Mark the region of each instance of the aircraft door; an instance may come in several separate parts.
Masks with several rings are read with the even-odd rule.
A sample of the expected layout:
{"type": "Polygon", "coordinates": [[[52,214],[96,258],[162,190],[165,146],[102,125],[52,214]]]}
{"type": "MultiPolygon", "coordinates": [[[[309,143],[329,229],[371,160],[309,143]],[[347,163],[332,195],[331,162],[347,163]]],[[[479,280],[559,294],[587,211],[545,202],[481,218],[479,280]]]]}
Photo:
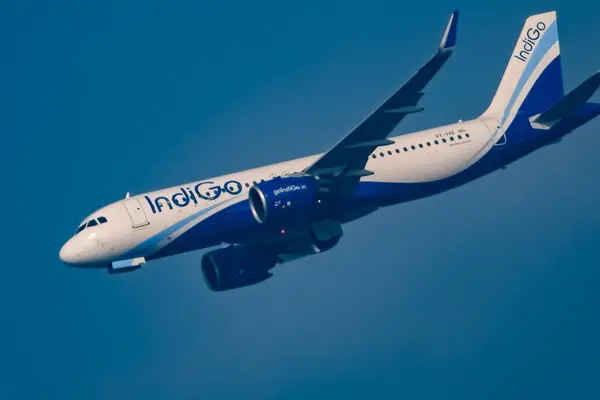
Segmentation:
{"type": "Polygon", "coordinates": [[[149,225],[149,222],[143,209],[139,201],[135,198],[129,198],[125,200],[124,199],[123,203],[129,215],[132,222],[132,227],[136,228],[144,226],[149,225]]]}

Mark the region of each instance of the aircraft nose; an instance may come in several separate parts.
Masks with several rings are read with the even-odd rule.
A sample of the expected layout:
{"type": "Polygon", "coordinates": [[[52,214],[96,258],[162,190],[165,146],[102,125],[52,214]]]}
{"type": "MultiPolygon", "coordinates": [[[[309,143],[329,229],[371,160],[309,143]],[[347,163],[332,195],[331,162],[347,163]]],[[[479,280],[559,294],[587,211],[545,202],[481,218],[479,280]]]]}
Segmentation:
{"type": "Polygon", "coordinates": [[[69,240],[68,242],[63,245],[59,253],[59,256],[60,260],[66,264],[71,265],[75,265],[77,262],[78,257],[77,256],[76,250],[71,241],[69,240]]]}

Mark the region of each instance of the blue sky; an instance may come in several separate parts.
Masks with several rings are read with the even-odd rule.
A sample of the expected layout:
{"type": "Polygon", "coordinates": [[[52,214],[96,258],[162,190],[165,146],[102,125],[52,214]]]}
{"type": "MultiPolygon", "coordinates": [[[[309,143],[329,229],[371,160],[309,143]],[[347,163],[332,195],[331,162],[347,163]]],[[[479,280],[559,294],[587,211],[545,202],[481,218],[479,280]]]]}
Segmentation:
{"type": "Polygon", "coordinates": [[[442,195],[387,209],[345,227],[345,238],[333,251],[279,268],[276,279],[248,289],[218,294],[207,291],[199,269],[201,251],[154,262],[139,272],[118,276],[68,268],[58,261],[58,249],[88,213],[131,192],[136,193],[320,152],[334,144],[402,83],[435,51],[449,14],[457,7],[461,12],[456,53],[427,89],[424,113],[405,119],[398,132],[421,129],[477,116],[490,101],[526,16],[557,8],[565,86],[568,91],[600,67],[599,5],[588,2],[414,2],[408,7],[397,1],[219,2],[117,1],[4,2],[0,5],[2,133],[1,161],[7,188],[2,203],[8,217],[0,294],[2,316],[0,398],[263,398],[525,398],[598,398],[600,274],[597,241],[600,237],[598,146],[600,122],[594,121],[564,140],[488,177],[442,195]]]}

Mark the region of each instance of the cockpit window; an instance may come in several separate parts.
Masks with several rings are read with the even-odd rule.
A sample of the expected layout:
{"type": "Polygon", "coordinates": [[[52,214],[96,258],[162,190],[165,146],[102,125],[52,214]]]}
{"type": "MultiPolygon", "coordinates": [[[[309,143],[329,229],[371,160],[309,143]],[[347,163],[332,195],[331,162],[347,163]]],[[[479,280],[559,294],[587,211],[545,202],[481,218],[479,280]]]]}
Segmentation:
{"type": "Polygon", "coordinates": [[[86,228],[91,227],[108,222],[106,218],[102,216],[95,219],[93,219],[89,221],[84,223],[76,230],[75,235],[77,234],[86,228]]]}

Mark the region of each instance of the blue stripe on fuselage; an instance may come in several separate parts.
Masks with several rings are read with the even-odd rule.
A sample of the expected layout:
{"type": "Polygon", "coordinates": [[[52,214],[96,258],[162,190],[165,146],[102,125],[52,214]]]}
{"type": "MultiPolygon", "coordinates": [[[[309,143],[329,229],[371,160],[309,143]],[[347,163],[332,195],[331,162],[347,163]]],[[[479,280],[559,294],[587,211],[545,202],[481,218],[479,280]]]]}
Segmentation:
{"type": "MultiPolygon", "coordinates": [[[[353,198],[341,204],[339,208],[348,210],[367,205],[384,206],[406,202],[434,195],[462,185],[503,167],[542,147],[555,141],[574,129],[600,114],[600,105],[588,102],[573,118],[559,123],[553,129],[545,131],[536,131],[521,117],[506,132],[510,134],[518,130],[521,137],[526,137],[530,139],[519,142],[510,142],[504,146],[495,146],[483,157],[469,168],[451,177],[437,181],[421,183],[358,182],[353,198]]],[[[244,199],[228,206],[214,214],[202,219],[202,215],[207,214],[207,209],[177,224],[180,228],[195,217],[199,222],[177,238],[171,243],[146,258],[150,260],[202,248],[218,245],[223,242],[230,243],[253,243],[259,237],[268,242],[270,233],[264,225],[258,224],[254,219],[249,208],[248,201],[244,199]]],[[[178,229],[174,226],[158,234],[147,244],[148,249],[172,232],[178,229]]]]}
{"type": "Polygon", "coordinates": [[[157,250],[159,243],[178,230],[194,220],[200,218],[222,204],[232,200],[231,198],[220,203],[208,207],[190,216],[185,218],[154,235],[148,239],[147,239],[120,257],[126,259],[143,256],[148,257],[157,250]]]}

